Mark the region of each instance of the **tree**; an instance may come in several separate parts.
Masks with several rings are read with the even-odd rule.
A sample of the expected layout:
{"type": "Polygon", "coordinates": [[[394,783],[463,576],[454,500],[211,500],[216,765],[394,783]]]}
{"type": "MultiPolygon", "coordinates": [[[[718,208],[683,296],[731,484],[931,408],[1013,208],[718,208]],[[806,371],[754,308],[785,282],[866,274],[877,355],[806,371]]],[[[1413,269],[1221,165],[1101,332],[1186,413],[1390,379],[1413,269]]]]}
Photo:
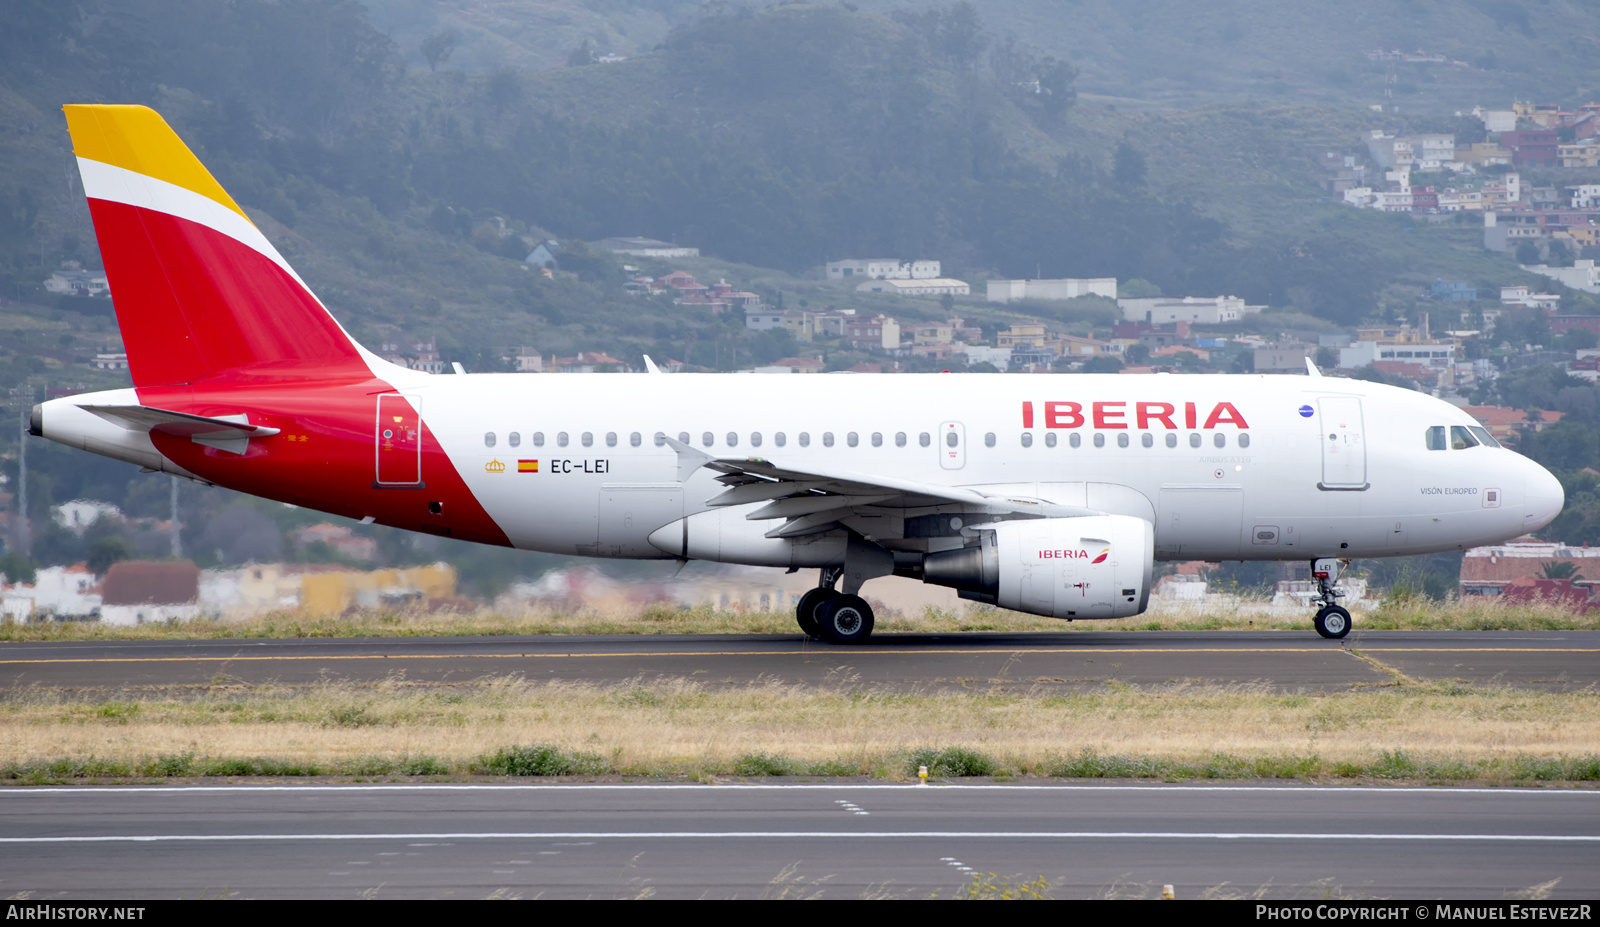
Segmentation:
{"type": "Polygon", "coordinates": [[[420,49],[430,68],[430,72],[436,72],[437,68],[446,62],[459,44],[461,37],[459,32],[454,29],[448,29],[429,36],[422,41],[420,49]]]}
{"type": "Polygon", "coordinates": [[[583,66],[596,63],[598,57],[592,41],[586,38],[582,43],[569,54],[566,60],[566,65],[570,67],[583,66]]]}
{"type": "Polygon", "coordinates": [[[1540,575],[1546,579],[1563,579],[1576,581],[1583,578],[1579,572],[1576,564],[1570,561],[1551,561],[1543,564],[1540,575]]]}
{"type": "Polygon", "coordinates": [[[1527,265],[1541,263],[1541,256],[1538,246],[1532,242],[1525,241],[1518,245],[1515,254],[1517,263],[1527,265]]]}
{"type": "Polygon", "coordinates": [[[1040,93],[1046,113],[1056,119],[1075,104],[1077,95],[1072,86],[1079,74],[1079,70],[1067,62],[1048,57],[1044,61],[1038,74],[1040,93]]]}
{"type": "Polygon", "coordinates": [[[96,540],[90,545],[86,559],[89,570],[96,576],[103,577],[112,565],[121,561],[131,559],[136,553],[136,549],[130,540],[120,535],[110,535],[96,540]]]}
{"type": "Polygon", "coordinates": [[[1112,171],[1113,179],[1120,185],[1126,187],[1134,187],[1142,185],[1145,181],[1147,170],[1146,159],[1126,140],[1122,140],[1114,151],[1112,171]]]}

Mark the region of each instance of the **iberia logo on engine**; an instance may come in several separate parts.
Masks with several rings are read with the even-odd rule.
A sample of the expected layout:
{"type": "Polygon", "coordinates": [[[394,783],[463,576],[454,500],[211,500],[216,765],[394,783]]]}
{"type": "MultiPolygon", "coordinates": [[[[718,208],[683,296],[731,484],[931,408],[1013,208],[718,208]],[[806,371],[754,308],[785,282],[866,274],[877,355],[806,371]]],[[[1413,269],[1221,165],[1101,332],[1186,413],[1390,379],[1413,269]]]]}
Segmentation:
{"type": "MultiPolygon", "coordinates": [[[[1039,550],[1038,559],[1088,559],[1092,555],[1085,549],[1062,549],[1060,550],[1039,550]]],[[[1091,565],[1104,562],[1109,557],[1109,546],[1094,555],[1091,565]]]]}

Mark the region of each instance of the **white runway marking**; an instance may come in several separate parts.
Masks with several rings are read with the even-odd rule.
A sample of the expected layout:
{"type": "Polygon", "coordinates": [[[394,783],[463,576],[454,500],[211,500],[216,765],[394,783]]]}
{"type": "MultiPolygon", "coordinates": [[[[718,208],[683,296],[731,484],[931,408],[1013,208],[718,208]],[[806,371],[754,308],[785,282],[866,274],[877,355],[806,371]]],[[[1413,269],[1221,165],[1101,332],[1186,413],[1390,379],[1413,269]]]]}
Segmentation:
{"type": "Polygon", "coordinates": [[[298,785],[136,786],[0,787],[0,799],[61,793],[128,796],[191,793],[445,791],[700,791],[707,792],[780,790],[784,791],[841,790],[910,791],[922,795],[961,791],[1148,792],[1329,793],[1378,795],[1423,793],[1441,795],[1490,794],[1505,797],[1581,797],[1600,800],[1600,789],[1561,787],[1537,788],[1475,788],[1396,786],[1267,786],[1163,784],[1128,785],[1056,785],[949,783],[929,787],[898,783],[691,784],[567,783],[422,783],[374,785],[298,785]]]}
{"type": "Polygon", "coordinates": [[[1058,840],[1292,840],[1392,842],[1515,842],[1600,843],[1600,835],[1436,834],[1221,832],[1060,832],[868,831],[850,832],[828,831],[688,831],[680,832],[504,832],[336,834],[98,835],[43,837],[0,837],[0,845],[186,842],[231,842],[448,840],[683,839],[895,839],[918,838],[943,839],[1058,840]]]}

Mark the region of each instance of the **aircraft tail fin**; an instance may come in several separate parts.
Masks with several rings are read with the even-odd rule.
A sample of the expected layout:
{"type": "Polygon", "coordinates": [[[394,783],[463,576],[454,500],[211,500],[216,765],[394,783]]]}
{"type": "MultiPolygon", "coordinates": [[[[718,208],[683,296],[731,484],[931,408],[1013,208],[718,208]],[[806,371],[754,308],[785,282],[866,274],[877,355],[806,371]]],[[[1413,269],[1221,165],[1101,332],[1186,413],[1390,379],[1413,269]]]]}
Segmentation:
{"type": "Polygon", "coordinates": [[[370,356],[349,337],[256,226],[158,113],[140,105],[69,105],[64,108],[135,385],[141,387],[189,384],[215,376],[264,381],[371,375],[370,356]]]}

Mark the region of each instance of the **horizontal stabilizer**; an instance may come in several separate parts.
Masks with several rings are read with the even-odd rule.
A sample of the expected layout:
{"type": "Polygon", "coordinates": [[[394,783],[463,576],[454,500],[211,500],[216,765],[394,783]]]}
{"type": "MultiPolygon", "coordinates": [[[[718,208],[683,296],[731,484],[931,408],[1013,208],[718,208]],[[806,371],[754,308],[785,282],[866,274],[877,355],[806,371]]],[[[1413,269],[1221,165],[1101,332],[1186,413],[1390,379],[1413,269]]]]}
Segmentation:
{"type": "Polygon", "coordinates": [[[281,433],[279,428],[251,425],[243,414],[214,417],[207,417],[143,406],[114,406],[86,405],[81,408],[113,423],[133,431],[156,432],[182,437],[186,436],[196,443],[243,455],[251,438],[265,438],[281,433]]]}

